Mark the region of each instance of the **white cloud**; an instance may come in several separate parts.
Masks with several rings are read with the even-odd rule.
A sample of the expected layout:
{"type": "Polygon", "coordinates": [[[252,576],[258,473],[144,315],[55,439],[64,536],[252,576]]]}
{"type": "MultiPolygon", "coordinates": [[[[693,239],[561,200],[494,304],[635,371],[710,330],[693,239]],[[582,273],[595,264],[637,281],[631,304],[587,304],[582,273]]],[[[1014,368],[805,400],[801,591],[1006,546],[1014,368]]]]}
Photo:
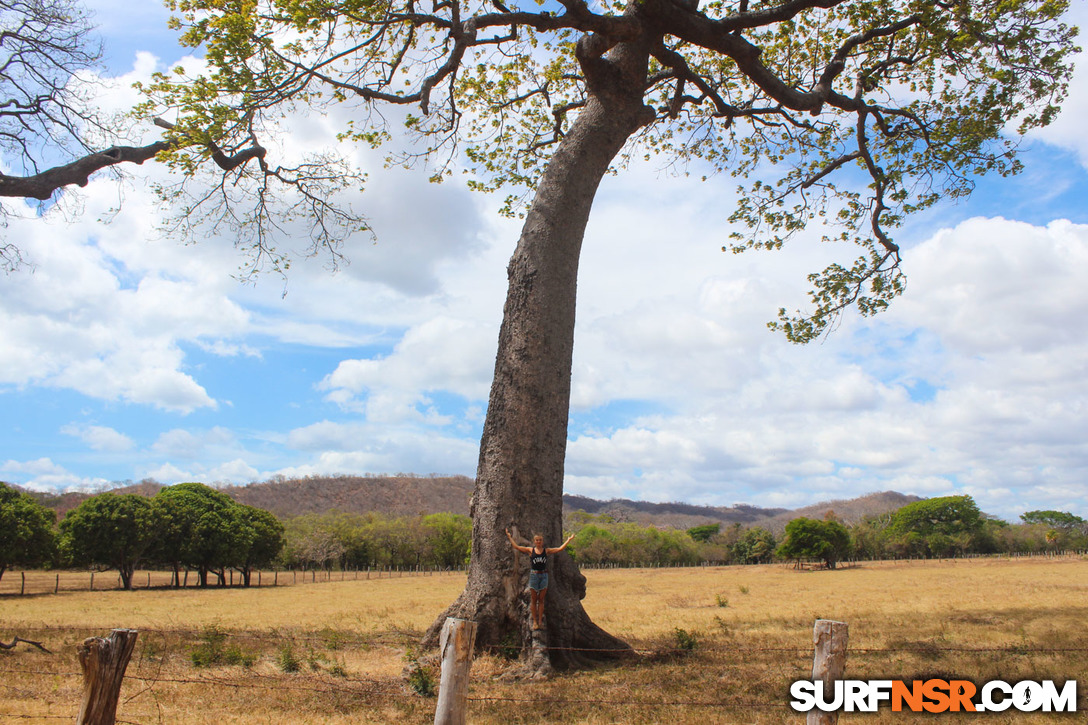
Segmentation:
{"type": "Polygon", "coordinates": [[[340,424],[325,421],[290,432],[287,443],[292,448],[314,454],[309,462],[281,468],[274,473],[287,476],[345,473],[351,474],[392,472],[431,473],[461,473],[474,470],[477,453],[477,441],[409,427],[395,428],[357,424],[340,424]]]}
{"type": "Polygon", "coordinates": [[[108,452],[123,452],[134,448],[134,441],[128,436],[106,426],[90,425],[82,426],[75,424],[70,424],[61,428],[61,432],[67,435],[78,437],[94,450],[108,452]]]}
{"type": "MultiPolygon", "coordinates": [[[[905,265],[911,276],[906,296],[873,322],[850,319],[821,343],[799,348],[754,330],[753,314],[783,282],[782,271],[769,268],[747,295],[729,293],[746,288],[720,272],[712,287],[741,322],[720,323],[715,315],[720,306],[694,303],[696,285],[687,285],[688,299],[666,299],[685,287],[641,288],[641,301],[611,294],[614,310],[583,323],[603,342],[581,346],[575,380],[589,404],[629,396],[657,405],[660,411],[614,429],[605,427],[576,436],[568,448],[568,489],[653,499],[674,498],[679,490],[686,500],[797,505],[885,488],[931,496],[970,489],[986,509],[1013,517],[1034,500],[1069,500],[1069,489],[1088,497],[1084,482],[1088,469],[1088,387],[1081,362],[1088,358],[1088,227],[1058,221],[1044,228],[1000,219],[973,219],[938,234],[906,254],[905,265]],[[676,326],[655,325],[656,318],[675,312],[676,326]],[[1065,491],[1065,499],[1046,492],[1044,485],[1065,491]],[[635,329],[638,319],[649,319],[647,328],[635,329]],[[989,486],[1009,493],[989,496],[989,486]]],[[[665,261],[654,265],[663,280],[674,270],[665,261]]],[[[621,238],[631,230],[612,229],[621,238]]]]}
{"type": "Polygon", "coordinates": [[[359,397],[365,398],[366,419],[371,422],[397,422],[414,419],[439,424],[451,422],[428,408],[427,390],[441,390],[451,392],[471,400],[486,398],[494,363],[494,353],[498,332],[489,325],[445,317],[436,317],[423,321],[406,332],[391,355],[382,358],[345,360],[317,386],[322,390],[329,390],[328,399],[347,407],[359,407],[359,397]]]}
{"type": "Polygon", "coordinates": [[[146,469],[141,477],[153,479],[163,484],[170,485],[183,482],[199,481],[201,476],[182,469],[170,463],[164,463],[152,468],[146,469]]]}
{"type": "Polygon", "coordinates": [[[237,442],[235,434],[224,427],[216,427],[209,430],[195,432],[185,429],[175,429],[162,433],[152,445],[151,450],[154,454],[170,458],[179,458],[189,460],[194,460],[207,456],[209,449],[221,452],[235,450],[237,442]]]}
{"type": "MultiPolygon", "coordinates": [[[[1069,509],[1087,500],[1086,383],[1088,230],[1059,221],[1042,228],[1001,219],[973,219],[931,236],[921,223],[907,231],[919,241],[905,252],[910,287],[889,313],[870,321],[849,317],[831,337],[802,349],[765,330],[778,308],[803,305],[806,273],[823,268],[839,249],[807,235],[779,253],[722,254],[735,197],[727,183],[661,177],[643,163],[602,184],[581,257],[573,385],[574,427],[567,453],[568,490],[591,495],[791,506],[886,488],[924,495],[971,491],[986,509],[1015,516],[1024,504],[1069,509]]],[[[208,427],[226,405],[190,351],[267,365],[276,347],[344,350],[326,368],[308,371],[309,382],[352,419],[336,422],[300,403],[292,429],[249,434],[270,444],[259,452],[245,448],[246,435],[221,428],[184,427],[161,417],[141,436],[158,439],[133,464],[160,481],[249,479],[263,469],[290,474],[399,471],[472,473],[476,464],[478,424],[490,383],[506,278],[503,269],[518,237],[518,223],[492,218],[493,200],[470,196],[456,184],[433,185],[403,171],[383,171],[373,153],[347,149],[372,175],[359,207],[369,210],[380,240],[349,244],[350,265],[331,275],[320,258],[295,263],[283,298],[279,279],[242,287],[228,276],[243,262],[231,239],[212,235],[193,248],[164,239],[153,224],[163,212],[146,187],[166,174],[154,164],[137,170],[120,191],[110,180],[95,181],[80,193],[81,215],[13,223],[8,233],[20,239],[36,268],[9,276],[0,291],[0,382],[23,389],[71,389],[97,400],[196,415],[208,427]]],[[[292,133],[268,140],[277,153],[302,154],[343,124],[347,111],[288,120],[292,133]]],[[[1038,137],[1088,155],[1080,128],[1088,74],[1079,71],[1065,114],[1038,137]]],[[[5,470],[37,482],[87,481],[47,458],[5,464],[5,470]]],[[[123,430],[73,424],[65,430],[100,451],[132,450],[123,430]]],[[[154,68],[151,56],[139,56],[112,96],[118,109],[131,100],[127,85],[154,68]]],[[[249,418],[238,429],[260,430],[266,423],[249,418]]]]}
{"type": "Polygon", "coordinates": [[[207,477],[210,481],[238,484],[257,480],[260,476],[260,472],[245,461],[239,458],[221,464],[213,468],[208,472],[207,477]]]}
{"type": "Polygon", "coordinates": [[[0,465],[0,470],[7,474],[19,474],[19,485],[33,490],[48,491],[70,490],[87,491],[95,491],[109,484],[108,480],[101,478],[80,476],[55,463],[49,458],[41,458],[30,461],[22,461],[8,460],[0,465]]]}

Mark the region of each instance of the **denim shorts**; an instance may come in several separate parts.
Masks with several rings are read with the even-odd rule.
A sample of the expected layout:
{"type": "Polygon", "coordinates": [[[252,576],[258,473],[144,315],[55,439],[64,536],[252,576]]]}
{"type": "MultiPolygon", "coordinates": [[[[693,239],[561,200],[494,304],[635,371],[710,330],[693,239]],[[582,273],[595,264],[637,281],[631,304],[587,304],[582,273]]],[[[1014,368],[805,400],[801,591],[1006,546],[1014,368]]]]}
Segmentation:
{"type": "Polygon", "coordinates": [[[546,572],[532,571],[531,569],[529,579],[529,587],[534,590],[540,591],[548,588],[548,573],[546,572]]]}

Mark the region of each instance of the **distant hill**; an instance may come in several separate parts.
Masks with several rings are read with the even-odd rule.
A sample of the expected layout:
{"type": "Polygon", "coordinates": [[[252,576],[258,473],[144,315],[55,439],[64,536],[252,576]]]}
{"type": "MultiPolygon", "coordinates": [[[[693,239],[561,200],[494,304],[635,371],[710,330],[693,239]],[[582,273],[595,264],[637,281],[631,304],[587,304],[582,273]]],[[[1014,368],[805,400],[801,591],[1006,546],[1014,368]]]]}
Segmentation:
{"type": "MultiPolygon", "coordinates": [[[[467,515],[475,481],[467,476],[315,476],[298,479],[275,478],[269,481],[239,486],[224,486],[219,489],[239,502],[268,510],[282,518],[334,510],[356,513],[376,512],[396,516],[446,512],[467,515]]],[[[719,522],[724,525],[765,526],[778,535],[791,519],[799,517],[822,518],[830,511],[849,525],[865,517],[893,511],[920,498],[889,491],[869,494],[855,499],[830,501],[792,510],[781,508],[764,508],[743,504],[726,507],[703,506],[678,502],[656,503],[618,499],[603,501],[576,495],[564,495],[564,512],[584,511],[593,514],[607,514],[617,521],[676,528],[688,528],[702,524],[719,522]]],[[[55,509],[60,517],[94,494],[77,492],[52,493],[27,491],[45,506],[55,509]]],[[[151,480],[110,489],[114,493],[133,493],[153,497],[163,485],[151,480]]]]}
{"type": "Polygon", "coordinates": [[[822,519],[831,511],[837,518],[849,526],[867,517],[895,511],[910,503],[924,499],[913,495],[907,495],[892,491],[885,492],[873,493],[853,499],[823,502],[804,507],[782,514],[775,515],[761,524],[769,529],[777,535],[783,531],[790,520],[802,517],[822,519]]]}
{"type": "Polygon", "coordinates": [[[623,499],[603,501],[576,495],[564,495],[564,510],[568,512],[580,510],[593,514],[606,514],[618,521],[669,526],[677,528],[689,528],[696,525],[717,522],[728,524],[739,523],[743,525],[751,525],[775,516],[789,514],[791,510],[782,508],[762,508],[745,504],[739,504],[729,507],[716,507],[675,502],[663,503],[653,503],[623,499]]]}
{"type": "Polygon", "coordinates": [[[361,513],[374,511],[395,516],[439,513],[444,512],[467,515],[475,480],[464,476],[440,477],[398,476],[391,477],[362,477],[356,476],[312,477],[291,480],[282,479],[242,486],[227,486],[219,489],[241,503],[265,509],[282,518],[308,513],[320,513],[331,510],[361,513]]]}
{"type": "Polygon", "coordinates": [[[869,494],[855,499],[824,502],[793,510],[782,508],[764,508],[743,504],[726,507],[703,506],[681,503],[652,503],[622,499],[600,501],[580,496],[564,495],[564,508],[567,512],[581,510],[594,514],[608,514],[618,521],[686,528],[702,524],[719,522],[726,525],[738,523],[744,526],[764,526],[777,534],[782,532],[789,521],[798,517],[823,518],[830,511],[848,525],[870,516],[893,511],[921,498],[889,491],[869,494]]]}

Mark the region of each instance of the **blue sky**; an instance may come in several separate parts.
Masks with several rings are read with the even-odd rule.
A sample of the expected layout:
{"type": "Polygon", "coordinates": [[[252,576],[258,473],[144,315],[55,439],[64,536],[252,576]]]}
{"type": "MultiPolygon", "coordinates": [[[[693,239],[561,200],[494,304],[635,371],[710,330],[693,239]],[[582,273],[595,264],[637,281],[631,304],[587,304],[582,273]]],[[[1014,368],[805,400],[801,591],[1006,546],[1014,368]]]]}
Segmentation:
{"type": "MultiPolygon", "coordinates": [[[[807,237],[779,253],[723,254],[734,183],[671,177],[644,163],[604,182],[590,223],[582,259],[566,491],[590,496],[792,507],[890,489],[926,496],[969,492],[985,510],[1010,518],[1035,507],[1088,513],[1088,193],[1088,144],[1080,122],[1088,111],[1088,68],[1083,68],[1058,123],[1025,144],[1025,173],[1013,179],[983,179],[971,200],[930,210],[900,230],[909,290],[886,314],[868,320],[849,315],[831,336],[803,348],[791,345],[764,328],[778,308],[803,305],[806,273],[824,267],[830,250],[807,237]]],[[[98,179],[41,220],[13,220],[6,233],[21,244],[32,265],[4,277],[0,289],[0,479],[42,489],[93,488],[128,479],[246,483],[279,474],[416,472],[473,475],[511,253],[519,226],[496,215],[499,202],[450,183],[434,187],[420,174],[374,168],[362,200],[379,237],[345,249],[351,263],[332,274],[318,261],[298,261],[286,284],[270,276],[245,285],[232,276],[243,261],[228,239],[211,238],[189,247],[161,237],[154,224],[161,211],[145,189],[162,169],[136,169],[122,185],[98,179]],[[122,197],[122,213],[103,221],[122,197]]],[[[102,99],[120,108],[133,99],[128,84],[183,57],[156,5],[94,0],[115,88],[102,99]]],[[[323,120],[310,121],[297,137],[311,142],[323,120]]]]}

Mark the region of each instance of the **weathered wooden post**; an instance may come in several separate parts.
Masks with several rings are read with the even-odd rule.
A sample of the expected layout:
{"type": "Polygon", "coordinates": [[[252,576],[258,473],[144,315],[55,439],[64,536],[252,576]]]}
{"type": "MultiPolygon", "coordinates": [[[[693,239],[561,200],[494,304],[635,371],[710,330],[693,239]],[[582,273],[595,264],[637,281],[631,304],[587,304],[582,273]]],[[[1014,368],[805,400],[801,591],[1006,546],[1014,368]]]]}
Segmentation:
{"type": "Polygon", "coordinates": [[[434,721],[435,725],[463,725],[466,721],[469,674],[472,662],[472,656],[477,627],[475,622],[450,617],[446,620],[441,631],[440,640],[441,672],[437,706],[434,721]]]}
{"type": "MultiPolygon", "coordinates": [[[[848,627],[847,623],[828,620],[816,620],[813,633],[815,652],[811,679],[823,681],[823,700],[828,703],[834,696],[834,681],[842,679],[844,674],[848,639],[848,627]]],[[[835,725],[838,720],[838,711],[824,712],[814,708],[808,712],[806,725],[835,725]]]]}
{"type": "Polygon", "coordinates": [[[85,640],[79,648],[78,653],[84,679],[83,701],[76,721],[77,725],[114,725],[122,680],[137,639],[137,631],[129,629],[114,629],[108,639],[91,637],[85,640]]]}

